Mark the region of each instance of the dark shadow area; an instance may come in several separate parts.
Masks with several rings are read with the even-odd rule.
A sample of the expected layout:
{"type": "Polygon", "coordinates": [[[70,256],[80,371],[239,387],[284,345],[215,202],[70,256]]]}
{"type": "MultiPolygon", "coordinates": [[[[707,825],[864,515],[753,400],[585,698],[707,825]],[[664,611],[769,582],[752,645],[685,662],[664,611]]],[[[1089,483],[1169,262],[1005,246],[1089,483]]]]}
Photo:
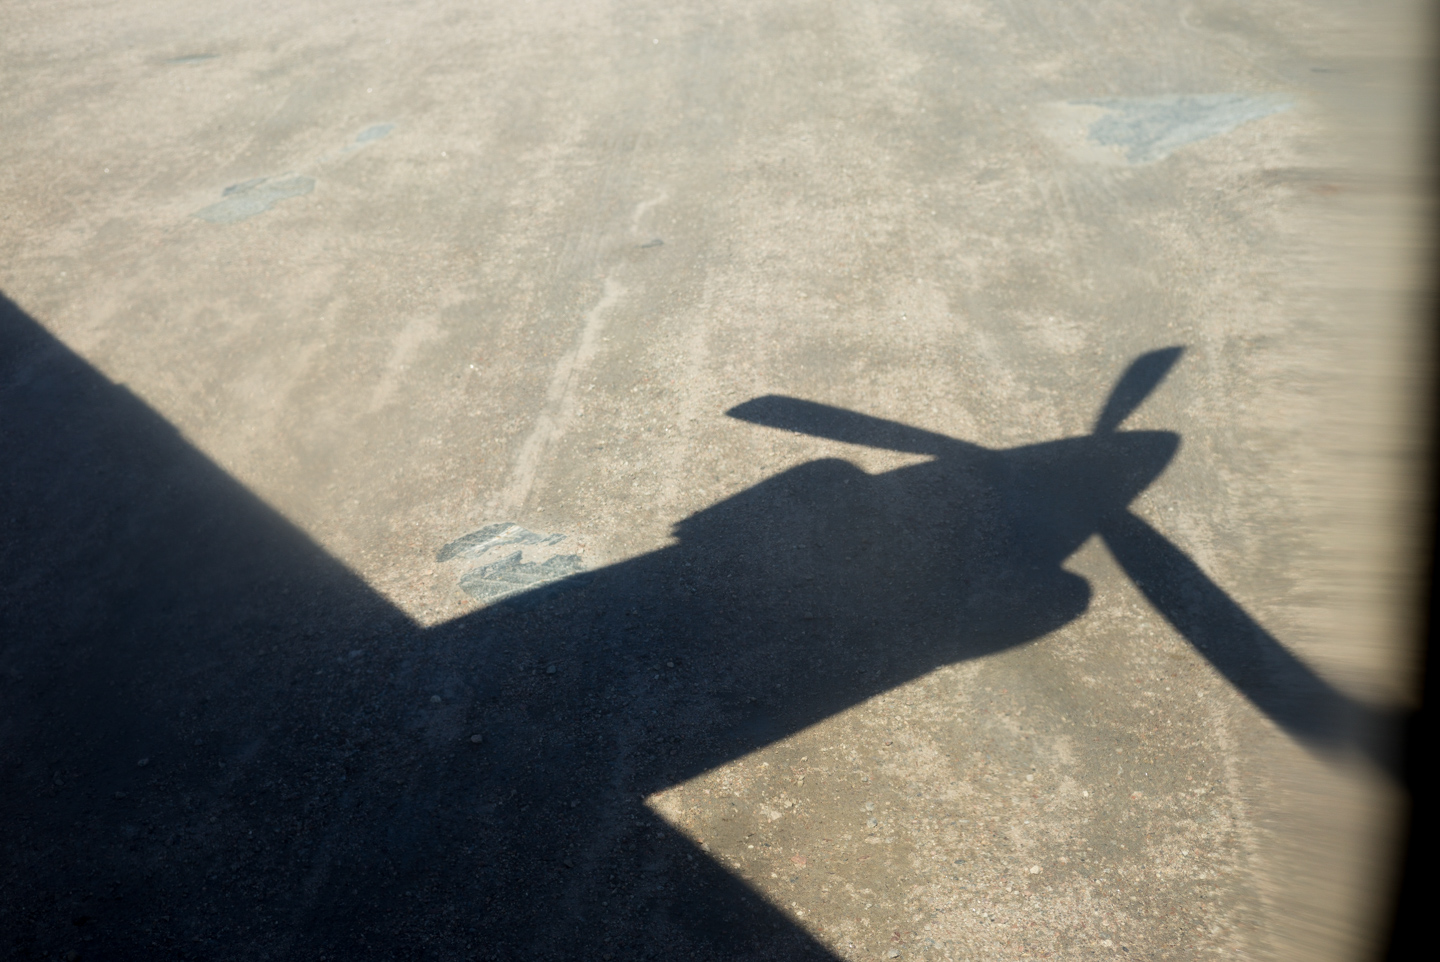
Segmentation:
{"type": "Polygon", "coordinates": [[[933,461],[873,476],[839,460],[820,460],[780,474],[680,522],[676,546],[422,630],[196,451],[150,408],[91,368],[7,301],[0,300],[0,705],[4,868],[0,926],[8,953],[39,958],[74,946],[92,958],[502,958],[831,959],[823,948],[644,807],[643,797],[745,754],[940,666],[1034,641],[1085,611],[1090,587],[1060,563],[1097,532],[1159,610],[1245,695],[1295,737],[1323,751],[1352,750],[1363,712],[1267,635],[1180,551],[1125,508],[1173,458],[1177,434],[1117,430],[1180,355],[1178,348],[1143,356],[1123,378],[1091,435],[1001,452],[810,402],[762,397],[730,412],[755,424],[934,456],[933,461]]]}

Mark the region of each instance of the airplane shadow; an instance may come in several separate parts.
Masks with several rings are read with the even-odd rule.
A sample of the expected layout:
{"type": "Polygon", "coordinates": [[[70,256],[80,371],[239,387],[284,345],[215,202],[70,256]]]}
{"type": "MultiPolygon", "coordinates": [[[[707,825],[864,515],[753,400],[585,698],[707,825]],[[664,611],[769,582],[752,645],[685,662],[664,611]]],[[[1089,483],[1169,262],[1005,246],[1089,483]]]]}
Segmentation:
{"type": "Polygon", "coordinates": [[[1184,554],[1125,508],[1174,456],[1177,434],[1117,430],[1180,355],[1178,349],[1143,356],[1122,379],[1089,436],[997,452],[909,427],[788,398],[758,398],[729,413],[754,424],[933,455],[932,461],[874,476],[836,459],[793,468],[679,522],[675,546],[522,594],[435,628],[420,628],[187,443],[163,418],[59,343],[10,301],[0,298],[0,475],[5,525],[0,544],[0,812],[5,824],[0,926],[14,955],[41,957],[77,946],[97,958],[576,958],[833,959],[824,947],[643,805],[642,798],[753,751],[938,667],[1032,642],[1079,617],[1091,599],[1087,582],[1059,566],[1083,541],[1098,533],[1157,609],[1242,693],[1287,732],[1316,750],[1386,756],[1380,716],[1337,692],[1255,623],[1184,554]]]}

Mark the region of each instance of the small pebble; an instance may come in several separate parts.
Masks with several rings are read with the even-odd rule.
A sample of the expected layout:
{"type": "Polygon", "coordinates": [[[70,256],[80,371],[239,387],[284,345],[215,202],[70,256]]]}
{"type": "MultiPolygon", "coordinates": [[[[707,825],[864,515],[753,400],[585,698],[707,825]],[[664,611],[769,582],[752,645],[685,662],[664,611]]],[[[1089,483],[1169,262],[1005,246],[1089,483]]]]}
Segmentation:
{"type": "Polygon", "coordinates": [[[142,758],[137,761],[137,767],[144,767],[148,765],[150,761],[149,758],[142,758]]]}
{"type": "Polygon", "coordinates": [[[888,952],[887,957],[893,959],[897,958],[901,955],[898,949],[893,949],[888,952]]]}
{"type": "Polygon", "coordinates": [[[546,667],[546,674],[555,674],[558,668],[552,664],[546,667]]]}
{"type": "Polygon", "coordinates": [[[477,733],[470,736],[470,742],[473,744],[479,744],[483,743],[484,738],[482,734],[477,733]]]}
{"type": "Polygon", "coordinates": [[[1037,866],[1033,866],[1028,870],[1032,875],[1041,873],[1041,869],[1037,864],[1037,866]]]}
{"type": "Polygon", "coordinates": [[[442,701],[442,697],[438,695],[431,695],[430,702],[433,704],[440,704],[442,701]]]}

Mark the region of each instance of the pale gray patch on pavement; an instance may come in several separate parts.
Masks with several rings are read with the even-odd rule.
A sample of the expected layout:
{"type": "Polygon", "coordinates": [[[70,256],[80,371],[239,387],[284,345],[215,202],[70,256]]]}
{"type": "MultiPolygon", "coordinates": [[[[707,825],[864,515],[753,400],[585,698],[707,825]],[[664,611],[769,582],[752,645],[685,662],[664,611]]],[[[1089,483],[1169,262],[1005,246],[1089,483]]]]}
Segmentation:
{"type": "Polygon", "coordinates": [[[1098,107],[1107,112],[1089,125],[1088,138],[1095,145],[1123,148],[1128,161],[1135,164],[1152,163],[1163,159],[1181,147],[1234,129],[1246,123],[1287,109],[1293,102],[1281,95],[1206,94],[1202,95],[1176,95],[1142,98],[1109,98],[1071,101],[1073,105],[1098,107]]]}
{"type": "MultiPolygon", "coordinates": [[[[278,202],[311,193],[316,182],[314,178],[300,174],[288,174],[273,178],[263,177],[242,182],[226,188],[220,201],[197,212],[196,217],[214,223],[226,224],[239,222],[269,210],[278,202]]],[[[394,123],[378,123],[365,128],[343,149],[320,162],[358,150],[389,135],[394,129],[394,123]]]]}
{"type": "Polygon", "coordinates": [[[199,53],[175,57],[165,61],[166,64],[177,65],[195,64],[217,58],[220,55],[212,53],[199,53]]]}
{"type": "Polygon", "coordinates": [[[483,603],[492,603],[522,592],[571,577],[585,570],[579,554],[551,555],[540,560],[523,560],[523,552],[527,549],[541,552],[565,540],[566,536],[560,533],[545,534],[534,532],[512,522],[500,522],[487,525],[447,544],[437,554],[437,561],[443,562],[458,559],[481,559],[504,547],[521,548],[498,560],[472,568],[461,576],[459,583],[462,590],[483,603]]]}
{"type": "Polygon", "coordinates": [[[355,144],[360,145],[366,144],[383,138],[393,131],[395,125],[388,123],[383,123],[370,126],[360,133],[355,139],[355,144]]]}
{"type": "Polygon", "coordinates": [[[584,567],[579,555],[556,555],[540,563],[524,562],[520,551],[516,551],[500,561],[473,569],[460,578],[460,586],[465,592],[483,603],[493,603],[514,595],[582,573],[584,567]]]}
{"type": "Polygon", "coordinates": [[[213,223],[226,224],[239,222],[271,209],[278,202],[313,192],[315,184],[314,178],[302,175],[286,175],[276,178],[258,178],[233,185],[225,189],[222,200],[197,212],[196,217],[213,223]]]}
{"type": "Polygon", "coordinates": [[[565,535],[559,533],[546,535],[536,534],[511,521],[487,525],[447,544],[437,554],[437,560],[442,562],[458,558],[477,558],[494,549],[505,546],[545,546],[557,544],[565,539],[565,535]]]}

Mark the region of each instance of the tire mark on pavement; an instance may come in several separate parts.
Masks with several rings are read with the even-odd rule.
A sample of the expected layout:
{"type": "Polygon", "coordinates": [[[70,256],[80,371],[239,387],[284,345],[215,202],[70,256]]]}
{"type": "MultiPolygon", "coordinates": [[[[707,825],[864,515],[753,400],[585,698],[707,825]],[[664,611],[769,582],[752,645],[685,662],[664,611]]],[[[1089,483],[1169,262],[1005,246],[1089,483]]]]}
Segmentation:
{"type": "Polygon", "coordinates": [[[577,388],[580,375],[590,364],[597,353],[607,314],[626,292],[613,273],[604,280],[602,296],[586,314],[574,348],[560,359],[550,379],[542,409],[531,432],[521,446],[509,483],[497,499],[493,509],[499,516],[519,518],[531,494],[541,465],[550,451],[575,418],[577,388]]]}

